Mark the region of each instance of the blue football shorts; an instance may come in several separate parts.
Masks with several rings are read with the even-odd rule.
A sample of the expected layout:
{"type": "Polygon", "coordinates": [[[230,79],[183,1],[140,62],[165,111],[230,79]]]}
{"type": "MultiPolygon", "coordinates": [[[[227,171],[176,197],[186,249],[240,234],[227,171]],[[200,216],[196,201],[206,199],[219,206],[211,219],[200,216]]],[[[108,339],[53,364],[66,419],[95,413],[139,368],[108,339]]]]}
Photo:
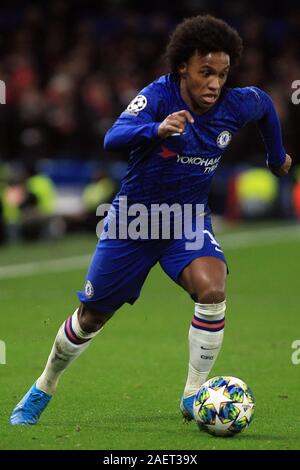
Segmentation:
{"type": "Polygon", "coordinates": [[[141,240],[100,238],[90,265],[87,276],[84,290],[77,293],[79,300],[89,308],[104,313],[110,313],[116,311],[125,303],[133,304],[138,299],[143,285],[152,267],[158,262],[169,277],[179,284],[179,277],[184,268],[190,264],[196,258],[208,256],[219,258],[227,264],[223,251],[215,239],[209,215],[205,216],[203,232],[204,238],[203,245],[200,249],[186,250],[186,242],[191,241],[183,237],[179,239],[161,240],[141,240]]]}

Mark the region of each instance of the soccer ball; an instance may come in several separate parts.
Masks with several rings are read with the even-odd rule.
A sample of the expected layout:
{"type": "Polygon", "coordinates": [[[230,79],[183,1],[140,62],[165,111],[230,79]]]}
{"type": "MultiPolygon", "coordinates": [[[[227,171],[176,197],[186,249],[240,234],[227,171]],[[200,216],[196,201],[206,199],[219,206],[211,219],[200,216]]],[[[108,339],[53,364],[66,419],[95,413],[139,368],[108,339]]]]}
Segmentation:
{"type": "Polygon", "coordinates": [[[243,381],[237,378],[228,376],[219,376],[211,379],[204,383],[200,388],[196,396],[194,403],[194,416],[199,428],[217,436],[232,436],[245,430],[249,425],[253,417],[255,401],[252,391],[243,381]]]}

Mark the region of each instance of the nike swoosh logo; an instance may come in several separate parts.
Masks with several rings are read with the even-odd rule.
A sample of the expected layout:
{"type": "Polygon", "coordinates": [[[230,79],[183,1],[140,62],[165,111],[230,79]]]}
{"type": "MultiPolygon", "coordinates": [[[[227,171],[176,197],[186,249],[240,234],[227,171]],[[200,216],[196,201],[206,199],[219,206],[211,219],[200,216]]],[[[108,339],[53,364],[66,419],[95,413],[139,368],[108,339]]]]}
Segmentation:
{"type": "Polygon", "coordinates": [[[218,347],[214,348],[206,348],[202,346],[201,345],[201,349],[206,350],[214,350],[218,349],[218,347]]]}

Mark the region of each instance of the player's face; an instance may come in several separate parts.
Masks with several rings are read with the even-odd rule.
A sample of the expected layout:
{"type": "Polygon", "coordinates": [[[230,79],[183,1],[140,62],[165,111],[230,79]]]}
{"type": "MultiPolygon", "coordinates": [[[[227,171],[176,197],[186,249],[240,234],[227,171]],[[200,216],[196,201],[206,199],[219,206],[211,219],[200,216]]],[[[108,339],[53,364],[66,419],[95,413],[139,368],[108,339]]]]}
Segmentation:
{"type": "Polygon", "coordinates": [[[194,54],[187,62],[182,64],[179,68],[179,72],[181,80],[181,93],[183,98],[195,113],[202,114],[214,105],[219,97],[227,78],[230,66],[230,56],[224,52],[213,52],[205,55],[194,54]]]}

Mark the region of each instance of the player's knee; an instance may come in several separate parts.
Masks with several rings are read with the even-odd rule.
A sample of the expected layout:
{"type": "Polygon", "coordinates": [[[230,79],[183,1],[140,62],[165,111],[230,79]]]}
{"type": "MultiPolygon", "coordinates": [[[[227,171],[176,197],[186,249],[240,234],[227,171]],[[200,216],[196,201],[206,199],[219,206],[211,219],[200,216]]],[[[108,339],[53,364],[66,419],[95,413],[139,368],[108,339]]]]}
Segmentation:
{"type": "Polygon", "coordinates": [[[194,298],[195,301],[199,303],[206,304],[215,304],[223,302],[225,299],[225,291],[221,288],[211,286],[196,293],[196,299],[194,298]]]}
{"type": "Polygon", "coordinates": [[[97,331],[112,317],[114,312],[110,313],[101,313],[95,310],[91,309],[82,303],[81,303],[78,310],[78,320],[81,328],[86,332],[93,332],[97,331]]]}

